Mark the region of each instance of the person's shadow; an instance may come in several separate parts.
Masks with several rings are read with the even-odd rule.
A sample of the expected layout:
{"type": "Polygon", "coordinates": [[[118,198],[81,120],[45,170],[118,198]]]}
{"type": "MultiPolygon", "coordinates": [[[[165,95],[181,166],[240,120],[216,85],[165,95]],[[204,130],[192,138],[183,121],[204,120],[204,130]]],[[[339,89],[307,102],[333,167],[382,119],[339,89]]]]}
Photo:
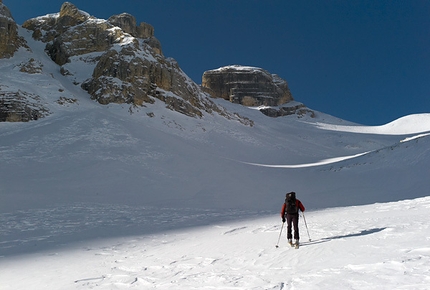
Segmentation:
{"type": "Polygon", "coordinates": [[[331,241],[331,240],[347,238],[354,237],[363,236],[373,234],[379,232],[380,232],[386,229],[386,227],[382,228],[377,228],[366,230],[362,230],[361,232],[344,235],[335,236],[331,237],[323,238],[316,240],[312,240],[308,242],[302,242],[301,241],[300,246],[303,246],[317,244],[331,241]]]}

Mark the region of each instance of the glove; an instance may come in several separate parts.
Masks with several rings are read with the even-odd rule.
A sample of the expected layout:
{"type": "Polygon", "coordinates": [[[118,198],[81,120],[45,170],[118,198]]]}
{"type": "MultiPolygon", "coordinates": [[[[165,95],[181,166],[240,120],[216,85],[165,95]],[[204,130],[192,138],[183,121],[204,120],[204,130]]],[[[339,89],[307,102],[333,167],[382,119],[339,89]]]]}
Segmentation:
{"type": "Polygon", "coordinates": [[[286,221],[285,217],[282,217],[282,222],[285,223],[286,221]]]}

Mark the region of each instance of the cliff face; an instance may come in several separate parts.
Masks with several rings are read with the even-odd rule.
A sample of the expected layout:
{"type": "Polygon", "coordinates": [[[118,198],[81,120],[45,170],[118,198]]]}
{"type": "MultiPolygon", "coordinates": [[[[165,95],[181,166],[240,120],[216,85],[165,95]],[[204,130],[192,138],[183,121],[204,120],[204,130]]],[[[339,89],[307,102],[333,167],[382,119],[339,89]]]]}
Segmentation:
{"type": "Polygon", "coordinates": [[[19,47],[26,46],[24,39],[18,36],[18,27],[11,14],[8,8],[0,0],[0,58],[8,58],[12,57],[19,47]]]}
{"type": "Polygon", "coordinates": [[[287,82],[276,75],[271,74],[265,70],[260,68],[241,66],[229,66],[204,72],[202,79],[202,86],[206,92],[210,93],[213,97],[226,99],[233,103],[237,103],[247,106],[277,106],[294,100],[288,86],[287,82]]]}
{"type": "MultiPolygon", "coordinates": [[[[17,122],[33,120],[37,119],[46,115],[47,111],[40,103],[37,95],[29,94],[19,90],[17,91],[10,91],[2,89],[2,86],[0,82],[0,122],[8,121],[13,122],[17,122]]],[[[12,58],[17,50],[21,47],[27,47],[24,39],[18,35],[18,27],[9,10],[0,0],[0,59],[7,59],[12,58]]],[[[23,71],[27,69],[31,73],[32,73],[30,61],[26,65],[24,64],[20,67],[23,71]]],[[[8,84],[3,84],[6,89],[8,84]]]]}
{"type": "Polygon", "coordinates": [[[4,91],[0,91],[0,122],[25,122],[38,119],[45,116],[49,113],[47,109],[41,104],[39,95],[30,94],[19,90],[16,92],[4,91]]]}

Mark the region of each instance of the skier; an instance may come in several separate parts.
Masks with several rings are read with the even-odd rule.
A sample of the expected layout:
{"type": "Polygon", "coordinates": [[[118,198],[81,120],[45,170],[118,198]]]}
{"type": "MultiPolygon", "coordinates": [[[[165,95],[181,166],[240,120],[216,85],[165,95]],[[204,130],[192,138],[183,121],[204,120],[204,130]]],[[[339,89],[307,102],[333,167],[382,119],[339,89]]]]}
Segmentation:
{"type": "Polygon", "coordinates": [[[296,199],[296,192],[290,192],[286,194],[286,198],[284,203],[282,207],[281,214],[282,221],[284,224],[287,220],[287,238],[290,245],[296,248],[300,247],[299,246],[299,229],[298,225],[299,215],[299,209],[303,212],[305,211],[305,207],[303,205],[300,200],[296,199]],[[292,233],[292,224],[294,227],[294,236],[295,242],[293,245],[292,238],[293,238],[292,233]]]}

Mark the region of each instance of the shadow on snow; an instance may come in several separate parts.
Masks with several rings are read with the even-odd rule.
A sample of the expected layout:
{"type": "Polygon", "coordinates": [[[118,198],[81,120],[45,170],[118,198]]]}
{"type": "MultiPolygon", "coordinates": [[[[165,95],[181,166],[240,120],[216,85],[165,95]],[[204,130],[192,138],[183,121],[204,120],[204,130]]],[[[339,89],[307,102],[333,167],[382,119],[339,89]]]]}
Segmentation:
{"type": "Polygon", "coordinates": [[[324,238],[308,242],[305,242],[301,243],[301,246],[304,246],[318,244],[328,242],[333,240],[340,239],[355,237],[364,236],[380,232],[386,229],[386,227],[382,227],[384,228],[375,228],[367,230],[362,230],[361,232],[348,234],[346,235],[341,235],[324,238]]]}

